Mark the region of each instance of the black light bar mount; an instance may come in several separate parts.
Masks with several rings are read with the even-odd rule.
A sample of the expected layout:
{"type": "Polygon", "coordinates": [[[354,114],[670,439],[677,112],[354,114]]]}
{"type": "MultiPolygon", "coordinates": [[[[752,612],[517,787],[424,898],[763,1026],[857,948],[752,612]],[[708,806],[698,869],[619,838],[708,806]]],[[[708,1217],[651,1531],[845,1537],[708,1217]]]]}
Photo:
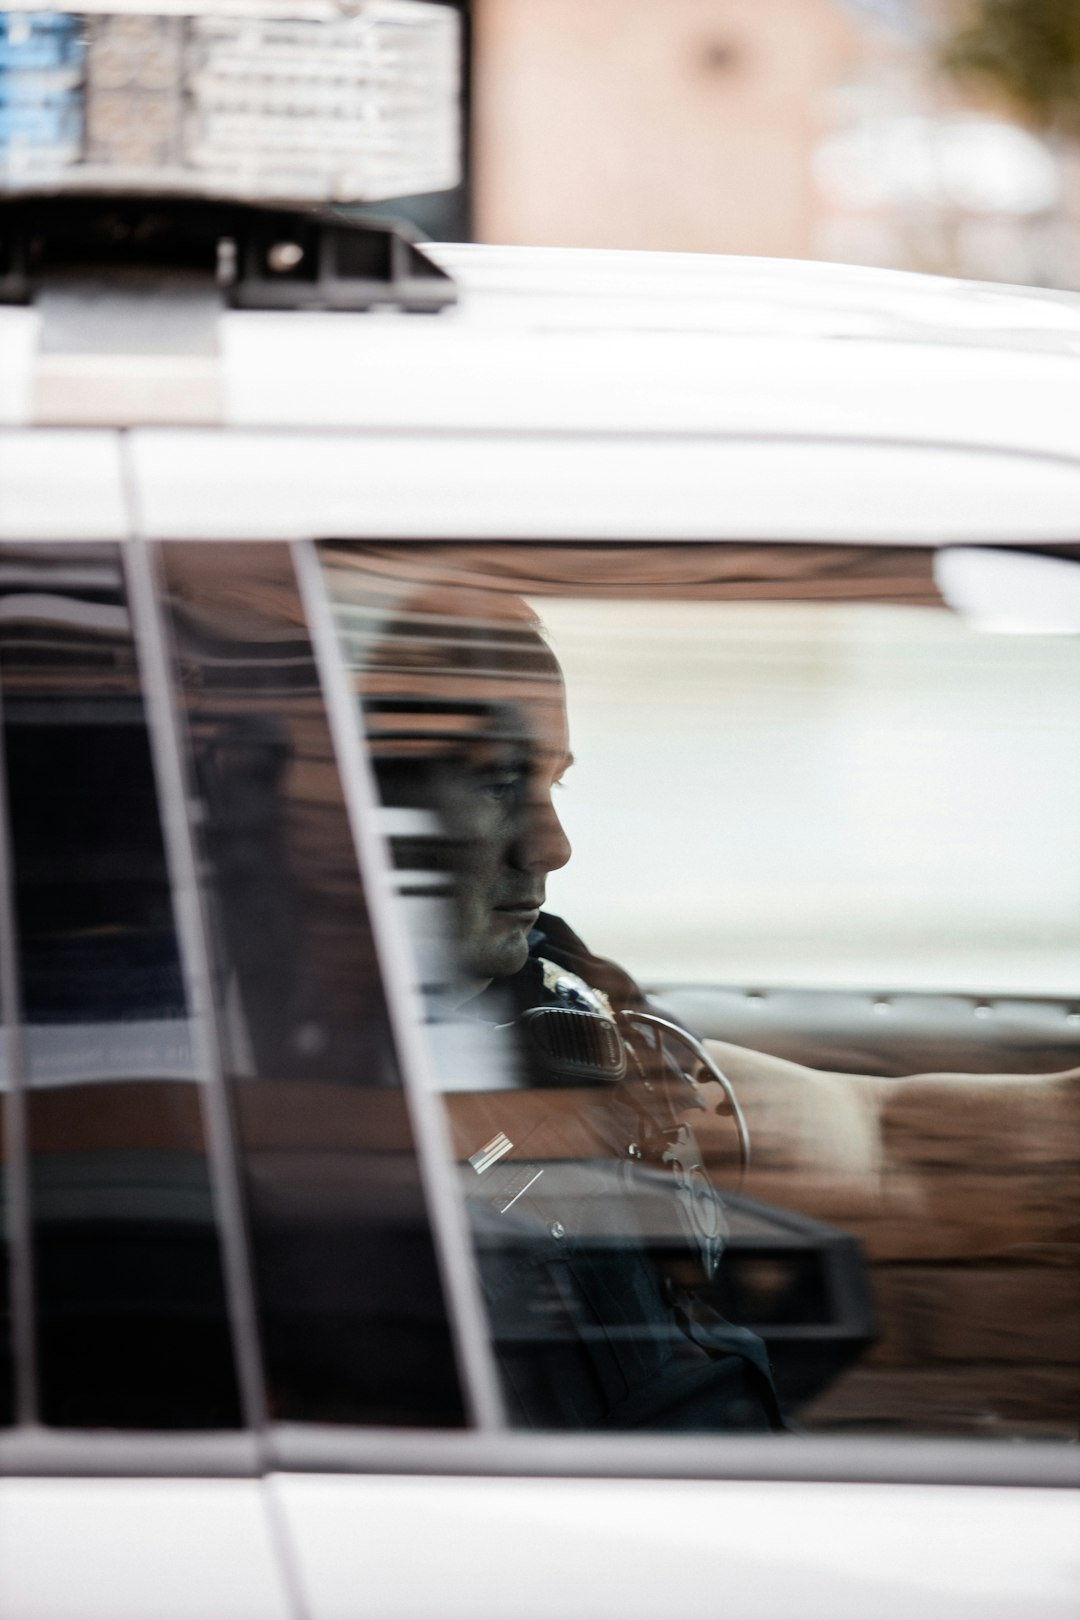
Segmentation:
{"type": "Polygon", "coordinates": [[[203,273],[220,287],[226,302],[239,309],[357,311],[386,306],[417,312],[433,312],[457,301],[453,282],[398,220],[367,217],[361,221],[327,210],[284,208],[185,196],[113,196],[79,193],[23,195],[0,199],[0,303],[28,303],[49,280],[86,273],[99,280],[113,272],[203,273]]]}

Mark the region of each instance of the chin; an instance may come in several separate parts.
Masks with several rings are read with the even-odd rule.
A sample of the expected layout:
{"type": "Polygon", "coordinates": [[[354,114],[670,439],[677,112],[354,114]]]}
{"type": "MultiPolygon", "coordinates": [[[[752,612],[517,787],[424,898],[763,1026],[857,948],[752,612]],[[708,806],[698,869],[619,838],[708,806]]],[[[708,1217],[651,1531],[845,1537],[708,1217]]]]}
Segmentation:
{"type": "Polygon", "coordinates": [[[472,953],[471,966],[477,977],[492,979],[510,976],[518,972],[525,964],[528,958],[528,942],[524,931],[517,930],[510,937],[492,942],[472,953]]]}

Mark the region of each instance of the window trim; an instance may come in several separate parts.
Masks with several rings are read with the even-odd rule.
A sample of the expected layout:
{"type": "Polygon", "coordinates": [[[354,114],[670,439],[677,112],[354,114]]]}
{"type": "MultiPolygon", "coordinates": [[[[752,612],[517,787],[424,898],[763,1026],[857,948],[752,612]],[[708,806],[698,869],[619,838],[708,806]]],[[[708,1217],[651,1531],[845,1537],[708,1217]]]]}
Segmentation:
{"type": "Polygon", "coordinates": [[[377,827],[377,793],[332,615],[314,540],[291,541],[290,551],[306,618],[363,888],[409,1115],[412,1123],[418,1166],[444,1289],[451,1333],[456,1350],[466,1412],[471,1423],[483,1433],[504,1429],[503,1405],[482,1307],[479,1283],[472,1262],[465,1215],[452,1174],[453,1161],[446,1122],[441,1115],[423,1030],[423,1012],[412,985],[413,972],[408,946],[396,908],[392,870],[377,827]]]}
{"type": "Polygon", "coordinates": [[[32,1427],[0,1433],[0,1479],[32,1477],[84,1478],[159,1477],[261,1477],[268,1471],[265,1450],[258,1436],[247,1431],[211,1431],[182,1434],[171,1431],[118,1431],[70,1430],[32,1427]]]}
{"type": "Polygon", "coordinates": [[[267,1432],[267,1450],[270,1469],[278,1473],[728,1480],[737,1479],[800,1483],[841,1482],[1015,1486],[1080,1489],[1080,1449],[1065,1442],[921,1438],[912,1436],[790,1435],[779,1436],[563,1434],[506,1430],[498,1434],[412,1432],[280,1423],[267,1432]]]}
{"type": "Polygon", "coordinates": [[[263,1436],[242,1432],[131,1432],[27,1428],[0,1432],[0,1478],[54,1477],[255,1478],[270,1475],[349,1475],[375,1477],[743,1480],[795,1484],[852,1483],[1080,1490],[1080,1450],[1066,1443],[866,1436],[695,1436],[449,1432],[283,1424],[271,1426],[263,1436]]]}

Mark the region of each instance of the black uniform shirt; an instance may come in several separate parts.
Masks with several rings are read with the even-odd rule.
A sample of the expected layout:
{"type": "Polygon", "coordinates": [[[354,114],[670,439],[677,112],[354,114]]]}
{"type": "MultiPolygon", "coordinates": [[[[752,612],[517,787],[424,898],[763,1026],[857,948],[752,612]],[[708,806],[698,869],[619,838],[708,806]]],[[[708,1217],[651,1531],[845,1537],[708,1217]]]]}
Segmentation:
{"type": "MultiPolygon", "coordinates": [[[[531,1090],[486,1093],[473,1117],[479,1143],[466,1171],[470,1212],[493,1338],[511,1418],[521,1425],[555,1429],[640,1428],[673,1431],[764,1430],[782,1427],[765,1350],[758,1336],[725,1320],[710,1304],[676,1209],[677,1187],[671,1170],[641,1148],[658,1124],[642,1117],[640,1088],[620,1085],[536,1085],[531,1090]]],[[[535,1006],[562,1006],[580,1011],[648,1007],[643,991],[619,967],[591,954],[564,922],[544,913],[531,937],[526,966],[470,1003],[470,1014],[502,1024],[535,1006]]]]}

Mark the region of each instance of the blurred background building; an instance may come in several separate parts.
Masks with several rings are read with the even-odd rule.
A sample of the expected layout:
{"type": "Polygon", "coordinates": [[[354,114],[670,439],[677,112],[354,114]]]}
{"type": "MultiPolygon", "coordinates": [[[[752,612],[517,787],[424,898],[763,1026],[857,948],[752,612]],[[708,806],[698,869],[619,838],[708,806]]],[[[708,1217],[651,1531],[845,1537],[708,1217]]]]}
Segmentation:
{"type": "Polygon", "coordinates": [[[440,236],[469,221],[478,240],[812,257],[1063,287],[1080,287],[1080,0],[472,0],[471,147],[468,191],[442,219],[436,209],[424,222],[440,236]]]}

